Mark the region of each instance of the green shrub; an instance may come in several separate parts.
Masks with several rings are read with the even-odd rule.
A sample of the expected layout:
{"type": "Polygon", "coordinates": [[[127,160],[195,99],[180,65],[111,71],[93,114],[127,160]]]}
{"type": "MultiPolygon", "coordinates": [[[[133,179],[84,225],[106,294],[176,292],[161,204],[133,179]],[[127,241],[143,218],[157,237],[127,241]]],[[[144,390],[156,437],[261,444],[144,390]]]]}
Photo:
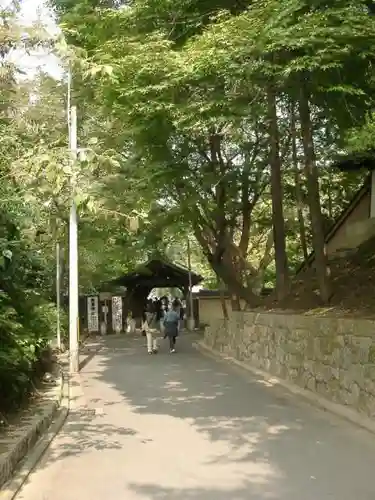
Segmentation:
{"type": "Polygon", "coordinates": [[[54,305],[49,303],[41,303],[27,307],[23,306],[22,314],[16,311],[9,296],[3,291],[0,295],[0,412],[5,413],[16,410],[25,400],[30,393],[37,378],[43,374],[45,366],[41,362],[48,346],[55,329],[56,309],[54,305]]]}

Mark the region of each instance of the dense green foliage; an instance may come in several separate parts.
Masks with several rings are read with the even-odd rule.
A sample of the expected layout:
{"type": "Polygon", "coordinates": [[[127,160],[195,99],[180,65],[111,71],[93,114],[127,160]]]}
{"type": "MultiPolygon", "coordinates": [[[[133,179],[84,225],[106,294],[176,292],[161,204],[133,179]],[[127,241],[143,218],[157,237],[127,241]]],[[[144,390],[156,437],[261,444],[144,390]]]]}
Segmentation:
{"type": "Polygon", "coordinates": [[[79,208],[80,268],[80,291],[89,292],[157,252],[186,266],[187,238],[191,240],[193,267],[206,277],[205,286],[230,288],[232,295],[255,304],[263,286],[276,286],[279,298],[287,296],[292,274],[313,249],[321,297],[326,302],[332,293],[324,250],[324,234],[360,186],[366,173],[346,174],[330,169],[330,161],[345,150],[360,151],[373,146],[375,27],[364,0],[337,0],[329,3],[317,0],[134,0],[127,2],[88,0],[53,0],[66,41],[52,41],[39,25],[25,30],[16,19],[17,5],[2,11],[0,30],[1,95],[0,184],[0,337],[0,410],[19,404],[30,388],[39,356],[54,332],[55,306],[55,245],[58,240],[63,248],[63,288],[67,287],[67,221],[72,195],[79,208]],[[9,61],[10,50],[53,45],[62,65],[73,69],[73,101],[78,107],[78,140],[85,153],[72,163],[67,142],[67,95],[66,74],[60,83],[40,72],[31,80],[19,78],[17,67],[9,61]],[[140,228],[131,232],[130,223],[136,216],[140,228]]]}
{"type": "Polygon", "coordinates": [[[124,8],[119,3],[54,1],[68,41],[77,48],[80,58],[77,73],[86,79],[83,89],[75,94],[77,101],[89,103],[122,127],[111,129],[119,133],[113,146],[121,156],[121,167],[115,182],[127,193],[136,190],[138,197],[161,203],[168,214],[165,225],[174,217],[191,230],[219,281],[224,281],[234,294],[251,301],[264,284],[276,283],[280,296],[288,292],[288,277],[311,249],[315,250],[322,299],[328,300],[330,294],[324,249],[324,232],[353,195],[362,179],[330,170],[329,161],[344,147],[350,129],[362,127],[373,104],[374,21],[367,11],[366,2],[343,0],[327,6],[326,2],[298,0],[258,0],[239,2],[214,1],[134,0],[124,8]]]}
{"type": "Polygon", "coordinates": [[[0,412],[13,410],[22,404],[39,376],[43,374],[42,358],[55,329],[56,309],[53,303],[54,270],[53,255],[53,244],[50,238],[42,238],[50,229],[51,215],[35,190],[26,189],[30,179],[28,170],[37,156],[37,149],[46,139],[48,108],[44,109],[43,120],[35,114],[36,108],[27,109],[30,94],[33,92],[34,84],[18,82],[18,68],[6,57],[11,50],[24,48],[25,44],[31,47],[43,40],[43,32],[22,30],[16,20],[16,8],[10,4],[9,9],[1,11],[0,37],[1,55],[0,64],[1,76],[1,107],[0,126],[1,130],[0,151],[1,192],[0,200],[0,412]],[[24,41],[25,33],[30,35],[24,41]]]}

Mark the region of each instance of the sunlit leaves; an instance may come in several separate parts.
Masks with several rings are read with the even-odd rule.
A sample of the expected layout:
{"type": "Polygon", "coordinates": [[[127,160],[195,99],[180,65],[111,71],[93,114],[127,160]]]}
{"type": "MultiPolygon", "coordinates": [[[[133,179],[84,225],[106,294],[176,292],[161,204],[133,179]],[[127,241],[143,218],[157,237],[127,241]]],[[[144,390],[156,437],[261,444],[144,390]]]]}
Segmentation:
{"type": "MultiPolygon", "coordinates": [[[[238,245],[243,225],[243,187],[250,181],[245,200],[255,203],[251,213],[251,243],[245,251],[249,266],[262,259],[262,249],[269,233],[270,217],[267,116],[264,99],[268,84],[272,82],[276,89],[284,176],[286,212],[292,252],[297,248],[293,182],[289,144],[289,107],[303,85],[308,85],[311,98],[317,160],[322,172],[322,200],[324,212],[329,220],[339,211],[340,181],[347,196],[356,184],[339,177],[332,180],[323,168],[340,145],[340,139],[353,122],[362,120],[372,101],[371,67],[375,42],[373,23],[360,1],[343,0],[330,5],[325,2],[308,2],[304,0],[255,0],[247,2],[210,1],[204,2],[165,0],[158,2],[138,0],[126,9],[99,8],[92,2],[79,2],[65,7],[63,19],[66,34],[79,48],[81,59],[77,67],[84,81],[76,94],[86,107],[85,115],[99,116],[103,123],[99,135],[94,124],[87,127],[87,145],[90,135],[98,138],[93,150],[111,151],[108,178],[102,183],[100,209],[122,213],[157,200],[162,201],[170,214],[199,228],[212,249],[217,245],[218,227],[223,222],[233,244],[238,245]],[[212,153],[212,137],[220,139],[219,158],[212,153]],[[225,202],[219,201],[220,188],[225,190],[225,202]],[[260,185],[261,197],[255,196],[260,185]]],[[[150,209],[147,225],[155,230],[152,241],[161,240],[158,230],[161,219],[166,227],[173,224],[170,218],[150,209]]],[[[297,161],[304,162],[299,143],[297,161]]]]}

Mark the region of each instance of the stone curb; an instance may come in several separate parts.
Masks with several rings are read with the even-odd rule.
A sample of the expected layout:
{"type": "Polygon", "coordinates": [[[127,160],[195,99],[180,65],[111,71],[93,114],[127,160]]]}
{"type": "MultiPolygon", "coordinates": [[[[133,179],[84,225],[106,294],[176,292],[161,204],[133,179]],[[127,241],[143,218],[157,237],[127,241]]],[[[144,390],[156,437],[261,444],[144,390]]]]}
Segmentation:
{"type": "MultiPolygon", "coordinates": [[[[56,391],[56,398],[51,407],[45,410],[44,414],[29,430],[19,441],[4,460],[0,464],[0,500],[14,500],[16,496],[32,471],[37,465],[54,438],[62,427],[69,413],[72,387],[71,389],[70,378],[68,372],[69,361],[67,353],[60,355],[59,363],[60,375],[58,381],[56,391]],[[3,463],[6,467],[6,475],[2,476],[2,467],[3,463]]],[[[87,338],[85,343],[80,347],[86,350],[85,357],[83,361],[84,366],[100,351],[103,346],[101,341],[91,346],[87,345],[87,338]]]]}
{"type": "Polygon", "coordinates": [[[55,391],[54,399],[45,409],[42,416],[36,416],[35,421],[27,431],[22,435],[11,449],[0,462],[0,485],[1,489],[0,496],[0,500],[11,500],[14,496],[28,474],[24,475],[24,468],[27,461],[27,455],[33,448],[49,427],[55,416],[61,406],[64,394],[64,390],[67,385],[64,379],[62,370],[60,374],[55,391]],[[24,477],[23,481],[19,483],[20,476],[24,477]],[[26,462],[22,464],[22,460],[26,458],[26,462]],[[11,475],[16,471],[14,478],[11,475]]]}
{"type": "Polygon", "coordinates": [[[231,363],[275,385],[279,385],[293,394],[301,397],[313,404],[354,424],[361,427],[374,434],[375,434],[375,421],[365,416],[361,415],[355,411],[330,401],[317,394],[302,388],[285,380],[279,378],[265,371],[238,360],[232,357],[215,350],[209,347],[203,341],[193,342],[193,346],[203,354],[215,359],[231,363]]]}

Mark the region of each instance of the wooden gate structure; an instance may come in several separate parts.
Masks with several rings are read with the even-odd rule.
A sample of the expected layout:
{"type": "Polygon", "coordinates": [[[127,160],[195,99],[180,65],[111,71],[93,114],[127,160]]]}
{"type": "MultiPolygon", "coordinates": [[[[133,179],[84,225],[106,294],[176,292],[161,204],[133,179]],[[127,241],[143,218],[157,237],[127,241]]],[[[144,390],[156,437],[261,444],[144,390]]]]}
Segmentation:
{"type": "MultiPolygon", "coordinates": [[[[188,300],[189,288],[189,270],[162,258],[154,258],[138,266],[131,272],[102,285],[100,293],[80,298],[80,321],[81,329],[90,332],[115,333],[125,330],[129,313],[136,321],[137,325],[139,325],[147,297],[154,288],[177,288],[181,290],[184,296],[188,300]]],[[[203,277],[191,271],[191,279],[192,287],[203,281],[203,277]]],[[[186,300],[188,307],[190,301],[186,300]]]]}

